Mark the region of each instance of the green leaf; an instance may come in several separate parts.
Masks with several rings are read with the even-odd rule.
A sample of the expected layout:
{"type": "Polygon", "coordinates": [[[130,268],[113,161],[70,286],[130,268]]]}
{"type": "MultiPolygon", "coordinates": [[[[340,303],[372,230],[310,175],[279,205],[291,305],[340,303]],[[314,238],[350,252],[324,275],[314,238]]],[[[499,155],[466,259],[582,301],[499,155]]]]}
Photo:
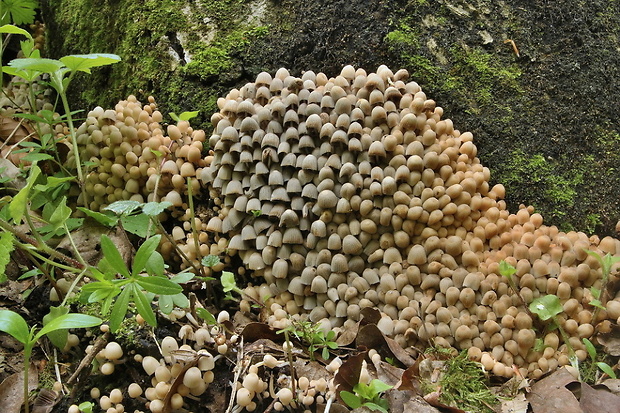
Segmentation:
{"type": "Polygon", "coordinates": [[[340,391],[340,396],[345,403],[350,407],[354,409],[358,408],[362,406],[362,402],[358,396],[350,392],[346,391],[340,391]]]}
{"type": "Polygon", "coordinates": [[[372,402],[367,402],[362,405],[373,411],[379,411],[383,413],[388,413],[387,409],[384,407],[372,402]]]}
{"type": "Polygon", "coordinates": [[[556,316],[564,310],[559,299],[556,295],[549,294],[542,297],[537,298],[530,303],[529,308],[531,312],[536,314],[544,321],[556,316]]]}
{"type": "Polygon", "coordinates": [[[121,222],[125,230],[142,238],[146,238],[155,234],[156,229],[155,225],[150,225],[150,219],[146,214],[141,213],[136,215],[123,215],[121,218],[121,222]],[[150,232],[147,232],[149,228],[150,228],[150,232]]]}
{"type": "Polygon", "coordinates": [[[124,200],[122,201],[116,201],[104,208],[106,210],[110,211],[118,215],[128,215],[134,211],[142,205],[140,202],[132,200],[124,200]]]}
{"type": "MultiPolygon", "coordinates": [[[[182,292],[175,295],[170,296],[172,299],[175,305],[176,306],[183,309],[188,308],[189,308],[190,304],[189,300],[182,292]]],[[[160,296],[163,297],[167,297],[165,296],[160,296]]]]}
{"type": "Polygon", "coordinates": [[[41,75],[41,71],[36,71],[19,69],[8,66],[3,66],[2,69],[3,72],[11,76],[17,76],[24,79],[28,82],[33,82],[41,75]]]}
{"type": "Polygon", "coordinates": [[[166,278],[162,277],[154,276],[137,276],[135,279],[140,286],[146,290],[155,294],[164,295],[174,295],[182,292],[182,287],[166,278]]]}
{"type": "Polygon", "coordinates": [[[393,387],[377,379],[373,379],[368,386],[370,391],[375,395],[377,395],[388,390],[392,388],[393,387]]]}
{"type": "Polygon", "coordinates": [[[113,306],[112,311],[110,317],[110,329],[113,333],[117,331],[120,327],[123,321],[128,310],[130,298],[131,298],[131,288],[125,288],[118,297],[113,306]]]}
{"type": "Polygon", "coordinates": [[[109,265],[118,273],[122,275],[126,278],[130,278],[130,273],[125,263],[118,250],[112,241],[108,236],[104,234],[101,238],[101,246],[103,253],[104,257],[109,265]]]}
{"type": "Polygon", "coordinates": [[[235,278],[233,273],[228,271],[223,271],[222,274],[221,278],[221,282],[224,292],[237,291],[238,289],[237,285],[236,284],[235,278]]]}
{"type": "Polygon", "coordinates": [[[136,306],[138,312],[150,326],[156,327],[157,324],[156,317],[152,308],[151,307],[151,303],[140,289],[134,283],[130,284],[132,291],[136,306]]]}
{"type": "Polygon", "coordinates": [[[22,159],[25,162],[31,162],[48,160],[52,160],[55,158],[54,157],[50,155],[45,153],[41,153],[31,152],[24,156],[22,159]]]}
{"type": "Polygon", "coordinates": [[[582,342],[583,342],[590,357],[593,362],[595,361],[597,352],[594,346],[590,340],[586,338],[582,338],[582,342]]]}
{"type": "MultiPolygon", "coordinates": [[[[31,34],[27,31],[16,26],[11,24],[6,24],[0,27],[0,33],[9,34],[16,34],[23,35],[28,38],[32,40],[32,38],[31,34]]],[[[22,0],[20,1],[25,1],[27,2],[29,0],[22,0]]],[[[22,23],[17,23],[20,24],[22,23]]]]}
{"type": "MultiPolygon", "coordinates": [[[[58,329],[60,330],[51,331],[47,334],[48,340],[49,338],[53,345],[62,350],[65,347],[69,334],[67,329],[58,329]]],[[[54,307],[56,306],[50,306],[50,313],[44,316],[42,321],[44,326],[48,324],[53,320],[64,315],[68,314],[70,309],[65,306],[54,307]]]]}
{"type": "Polygon", "coordinates": [[[157,235],[152,237],[147,240],[140,246],[135,255],[133,262],[131,275],[134,277],[136,276],[145,270],[146,264],[147,262],[158,246],[161,239],[161,235],[157,235]]]}
{"type": "Polygon", "coordinates": [[[516,268],[514,267],[510,264],[503,260],[502,260],[499,265],[499,270],[501,275],[510,278],[515,272],[516,274],[516,268]]]}
{"type": "Polygon", "coordinates": [[[198,116],[199,112],[200,111],[185,111],[178,115],[174,113],[170,113],[170,117],[176,122],[183,121],[188,121],[197,116],[198,116]]]}
{"type": "Polygon", "coordinates": [[[163,313],[167,315],[171,313],[174,308],[174,301],[171,295],[163,295],[159,297],[158,303],[160,310],[163,313]]]}
{"type": "Polygon", "coordinates": [[[83,402],[78,405],[78,409],[83,413],[92,413],[94,405],[95,404],[89,401],[85,401],[87,402],[83,402]]]}
{"type": "Polygon", "coordinates": [[[62,68],[64,64],[57,60],[46,58],[17,58],[19,59],[14,59],[9,62],[9,66],[17,69],[26,70],[37,71],[51,74],[62,68]]]}
{"type": "Polygon", "coordinates": [[[77,207],[77,209],[81,211],[86,215],[91,218],[92,218],[101,224],[108,227],[112,227],[117,224],[119,218],[114,215],[110,215],[98,212],[82,207],[77,207]]]}
{"type": "Polygon", "coordinates": [[[30,330],[25,320],[18,314],[12,311],[8,310],[0,310],[0,330],[9,334],[23,344],[27,344],[29,341],[29,334],[30,330]]]}
{"type": "MultiPolygon", "coordinates": [[[[100,302],[110,298],[113,298],[121,293],[122,290],[118,287],[110,284],[111,285],[106,285],[94,291],[89,295],[88,300],[89,303],[100,302]]],[[[104,314],[108,311],[102,311],[104,314]]]]}
{"type": "Polygon", "coordinates": [[[155,275],[160,276],[164,275],[165,265],[164,260],[162,256],[159,252],[156,251],[151,254],[145,266],[146,272],[150,275],[155,275]]]}
{"type": "Polygon", "coordinates": [[[122,59],[117,55],[113,54],[93,53],[94,54],[78,55],[70,55],[60,58],[60,61],[68,68],[72,71],[80,71],[88,73],[91,73],[90,69],[93,68],[113,64],[118,62],[122,59]]]}
{"type": "Polygon", "coordinates": [[[101,324],[103,322],[100,318],[84,314],[67,314],[52,320],[37,333],[34,339],[37,340],[44,335],[53,331],[72,328],[84,328],[93,327],[101,324]]]}
{"type": "Polygon", "coordinates": [[[12,233],[2,231],[4,232],[0,232],[0,283],[3,283],[7,281],[7,278],[5,270],[11,258],[11,254],[14,248],[14,237],[12,233]]]}
{"type": "Polygon", "coordinates": [[[143,205],[142,211],[148,216],[157,216],[160,214],[172,205],[172,203],[164,201],[162,202],[149,202],[143,205]]]}
{"type": "Polygon", "coordinates": [[[604,372],[606,374],[611,378],[613,379],[617,379],[616,373],[613,370],[609,365],[603,362],[597,362],[596,364],[600,370],[604,372]]]}
{"type": "Polygon", "coordinates": [[[204,257],[203,256],[201,263],[203,266],[208,267],[212,267],[220,263],[220,259],[218,256],[212,255],[208,255],[204,257]]]}
{"type": "Polygon", "coordinates": [[[62,197],[58,205],[55,209],[50,218],[50,223],[55,231],[64,225],[71,215],[72,211],[66,204],[66,197],[62,197]]]}
{"type": "Polygon", "coordinates": [[[178,284],[183,284],[188,282],[195,277],[195,274],[194,274],[190,272],[182,272],[178,274],[171,278],[171,282],[172,281],[178,284]]]}
{"type": "Polygon", "coordinates": [[[16,25],[29,24],[33,23],[38,5],[36,0],[2,0],[1,4],[2,6],[2,10],[1,23],[7,23],[11,22],[16,25]]]}
{"type": "Polygon", "coordinates": [[[209,311],[202,307],[197,307],[196,310],[196,314],[204,320],[209,325],[213,325],[217,324],[217,321],[213,314],[212,315],[209,311]]]}
{"type": "Polygon", "coordinates": [[[27,205],[29,198],[30,192],[41,171],[38,165],[34,164],[30,169],[30,170],[26,185],[14,196],[10,203],[8,208],[11,217],[16,224],[20,224],[23,217],[27,210],[27,205]]]}

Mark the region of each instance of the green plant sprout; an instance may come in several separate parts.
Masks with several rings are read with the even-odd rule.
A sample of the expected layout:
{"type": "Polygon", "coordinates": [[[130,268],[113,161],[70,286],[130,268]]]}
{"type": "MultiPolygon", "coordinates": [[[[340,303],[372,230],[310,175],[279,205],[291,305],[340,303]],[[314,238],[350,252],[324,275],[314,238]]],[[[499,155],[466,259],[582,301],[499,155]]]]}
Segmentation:
{"type": "Polygon", "coordinates": [[[575,354],[575,352],[570,342],[567,334],[563,328],[558,317],[559,314],[563,312],[563,308],[559,298],[555,295],[549,294],[533,300],[529,307],[530,311],[538,316],[543,321],[552,320],[552,326],[557,328],[569,352],[569,359],[572,366],[578,371],[578,360],[575,354]]]}
{"type": "Polygon", "coordinates": [[[338,348],[338,344],[335,342],[336,334],[333,330],[328,331],[327,334],[322,330],[320,324],[313,323],[307,320],[300,320],[290,319],[290,326],[278,331],[277,334],[286,333],[292,334],[294,336],[304,344],[308,346],[308,350],[311,360],[315,360],[314,356],[315,352],[321,350],[321,356],[324,360],[328,360],[330,357],[329,349],[334,350],[338,348]]]}
{"type": "Polygon", "coordinates": [[[353,388],[353,392],[343,391],[340,392],[340,396],[347,405],[353,409],[356,409],[363,406],[368,408],[373,411],[379,411],[384,413],[388,413],[389,405],[387,400],[381,398],[382,393],[392,388],[393,387],[377,379],[373,379],[369,384],[363,383],[357,383],[353,388]]]}
{"type": "Polygon", "coordinates": [[[65,314],[53,319],[45,325],[37,332],[36,327],[30,328],[24,319],[18,314],[9,310],[0,310],[0,330],[9,334],[24,345],[24,390],[25,412],[29,413],[28,392],[28,374],[32,352],[34,346],[42,336],[47,335],[56,331],[72,328],[84,328],[93,327],[101,324],[102,320],[96,317],[83,314],[65,314]]]}
{"type": "Polygon", "coordinates": [[[173,112],[169,113],[170,117],[176,122],[185,121],[189,121],[195,117],[199,115],[199,111],[186,111],[184,112],[183,112],[178,115],[177,114],[173,112]]]}
{"type": "Polygon", "coordinates": [[[499,263],[499,270],[500,274],[508,280],[508,283],[513,292],[520,300],[523,306],[527,309],[527,304],[523,298],[520,294],[515,282],[512,276],[517,272],[516,268],[510,264],[503,260],[499,263]]]}
{"type": "Polygon", "coordinates": [[[608,299],[607,286],[613,265],[620,262],[620,256],[613,256],[608,253],[604,256],[602,256],[597,252],[589,250],[583,250],[587,253],[595,258],[600,263],[602,274],[601,285],[601,289],[591,288],[590,291],[594,298],[589,304],[595,307],[593,314],[593,320],[596,320],[600,309],[604,310],[608,299]]]}
{"type": "Polygon", "coordinates": [[[600,360],[594,345],[590,340],[586,338],[582,338],[582,342],[583,342],[586,348],[588,354],[590,358],[590,364],[589,368],[585,369],[583,376],[588,378],[592,378],[594,383],[597,383],[598,381],[596,377],[597,373],[597,367],[606,375],[613,379],[617,379],[616,374],[610,365],[600,360]]]}
{"type": "Polygon", "coordinates": [[[187,298],[183,295],[180,283],[188,281],[192,278],[194,274],[184,273],[177,275],[177,279],[168,279],[164,274],[165,266],[163,258],[156,250],[160,240],[160,235],[153,236],[144,242],[137,251],[134,257],[131,273],[127,267],[120,253],[110,238],[103,234],[101,241],[101,247],[104,256],[96,269],[91,269],[92,275],[97,281],[83,285],[80,299],[89,303],[102,302],[102,314],[107,314],[111,307],[110,320],[110,328],[112,332],[117,331],[121,325],[129,308],[130,301],[134,301],[137,311],[150,326],[157,326],[156,316],[151,306],[151,302],[155,294],[160,296],[160,308],[164,312],[172,309],[171,302],[186,308],[189,304],[187,298]],[[162,302],[162,296],[171,296],[166,299],[162,302]],[[144,290],[154,295],[147,294],[144,290]]]}

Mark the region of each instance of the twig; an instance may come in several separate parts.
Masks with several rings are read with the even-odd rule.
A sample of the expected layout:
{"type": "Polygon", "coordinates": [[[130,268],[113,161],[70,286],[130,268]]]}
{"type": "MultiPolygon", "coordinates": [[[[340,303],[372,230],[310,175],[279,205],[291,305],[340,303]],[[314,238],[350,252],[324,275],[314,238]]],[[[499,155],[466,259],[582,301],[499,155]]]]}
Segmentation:
{"type": "Polygon", "coordinates": [[[239,380],[242,371],[243,349],[244,349],[243,342],[243,336],[241,336],[240,345],[239,343],[237,357],[237,362],[234,380],[231,387],[231,395],[229,400],[229,404],[225,412],[225,413],[231,413],[235,404],[236,388],[236,384],[239,380]]]}
{"type": "MultiPolygon", "coordinates": [[[[105,332],[103,335],[96,340],[89,354],[81,361],[76,370],[73,374],[67,381],[67,385],[71,385],[79,376],[81,372],[85,367],[89,366],[95,357],[105,346],[108,343],[110,334],[109,332],[105,332]]],[[[72,390],[72,397],[75,390],[72,390]]]]}

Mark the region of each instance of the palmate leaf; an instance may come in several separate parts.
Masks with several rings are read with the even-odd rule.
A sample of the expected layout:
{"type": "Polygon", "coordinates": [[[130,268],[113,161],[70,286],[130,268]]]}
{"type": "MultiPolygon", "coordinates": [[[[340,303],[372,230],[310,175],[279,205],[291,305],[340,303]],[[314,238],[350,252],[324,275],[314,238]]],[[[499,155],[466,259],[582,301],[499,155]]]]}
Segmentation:
{"type": "Polygon", "coordinates": [[[164,201],[165,202],[149,202],[143,205],[142,211],[147,215],[150,216],[157,216],[171,206],[172,206],[172,203],[164,201]]]}
{"type": "Polygon", "coordinates": [[[46,73],[54,73],[59,70],[63,68],[63,64],[59,61],[54,59],[44,58],[17,58],[19,59],[14,59],[9,62],[9,66],[17,69],[26,70],[36,71],[46,73]]]}
{"type": "Polygon", "coordinates": [[[529,308],[531,312],[537,314],[541,320],[545,321],[549,319],[554,317],[563,311],[562,305],[558,297],[552,294],[549,294],[542,297],[537,298],[530,303],[529,308]]]}
{"type": "Polygon", "coordinates": [[[117,55],[113,54],[93,53],[94,54],[76,55],[70,55],[60,58],[60,61],[68,68],[72,71],[80,71],[88,73],[91,73],[90,69],[93,68],[113,64],[118,62],[122,59],[117,55]]]}
{"type": "Polygon", "coordinates": [[[29,24],[33,23],[36,14],[36,10],[38,6],[38,2],[35,0],[1,0],[0,3],[3,14],[0,18],[0,23],[5,24],[13,22],[16,25],[29,24]]]}
{"type": "Polygon", "coordinates": [[[5,271],[7,265],[10,261],[10,255],[14,248],[14,243],[13,245],[14,238],[13,234],[9,232],[1,232],[0,235],[0,283],[4,283],[7,279],[5,271]]]}

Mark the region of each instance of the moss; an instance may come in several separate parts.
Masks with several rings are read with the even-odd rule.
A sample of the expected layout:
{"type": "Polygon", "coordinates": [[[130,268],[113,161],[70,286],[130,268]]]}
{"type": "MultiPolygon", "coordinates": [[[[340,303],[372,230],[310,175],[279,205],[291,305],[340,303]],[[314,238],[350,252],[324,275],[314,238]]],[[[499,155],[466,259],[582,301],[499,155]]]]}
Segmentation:
{"type": "MultiPolygon", "coordinates": [[[[584,171],[581,166],[569,171],[562,171],[561,165],[566,162],[550,160],[539,154],[528,155],[520,148],[511,153],[508,164],[499,173],[498,180],[506,186],[508,197],[532,201],[533,206],[546,218],[550,218],[557,221],[567,218],[567,214],[574,206],[577,198],[579,186],[584,183],[584,171]]],[[[572,230],[572,224],[568,221],[564,221],[562,230],[572,230]]],[[[584,164],[594,161],[592,157],[586,157],[584,164]]]]}

